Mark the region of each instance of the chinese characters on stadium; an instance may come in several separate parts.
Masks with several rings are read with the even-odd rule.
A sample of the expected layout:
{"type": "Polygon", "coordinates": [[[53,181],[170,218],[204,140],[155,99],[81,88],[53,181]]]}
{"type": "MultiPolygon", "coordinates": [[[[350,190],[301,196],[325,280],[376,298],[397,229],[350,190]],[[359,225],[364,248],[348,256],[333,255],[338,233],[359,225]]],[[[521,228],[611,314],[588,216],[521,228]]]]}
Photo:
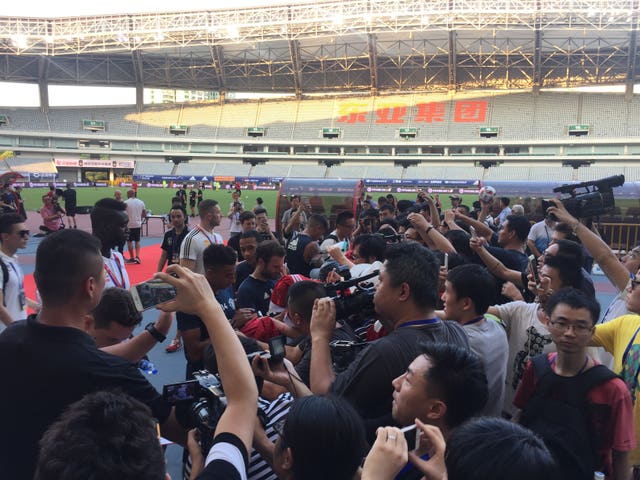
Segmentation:
{"type": "Polygon", "coordinates": [[[414,123],[433,123],[446,121],[448,115],[453,114],[453,122],[462,123],[485,122],[487,107],[487,101],[455,101],[453,105],[453,111],[449,113],[448,102],[437,102],[421,103],[416,105],[416,112],[412,119],[407,116],[407,106],[389,106],[377,109],[373,112],[361,111],[366,109],[368,105],[358,104],[347,104],[343,106],[338,122],[350,124],[367,123],[369,114],[375,114],[375,124],[403,124],[410,120],[414,123]]]}

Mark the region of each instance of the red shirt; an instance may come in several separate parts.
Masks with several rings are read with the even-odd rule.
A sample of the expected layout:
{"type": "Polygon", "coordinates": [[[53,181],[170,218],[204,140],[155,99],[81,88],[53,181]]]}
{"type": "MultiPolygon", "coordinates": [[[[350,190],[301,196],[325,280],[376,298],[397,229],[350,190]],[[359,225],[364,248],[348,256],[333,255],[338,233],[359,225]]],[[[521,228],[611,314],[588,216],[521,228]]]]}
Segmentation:
{"type": "MultiPolygon", "coordinates": [[[[592,428],[595,433],[596,439],[597,470],[609,473],[608,479],[612,471],[612,450],[623,452],[632,451],[636,446],[635,435],[633,425],[633,407],[629,390],[621,379],[615,378],[592,388],[587,395],[589,403],[609,406],[611,414],[607,421],[599,421],[594,417],[590,418],[592,428]]],[[[526,406],[536,390],[536,378],[535,369],[529,360],[513,402],[517,408],[522,409],[526,406]]],[[[552,368],[555,372],[555,360],[557,352],[547,354],[552,368]]]]}

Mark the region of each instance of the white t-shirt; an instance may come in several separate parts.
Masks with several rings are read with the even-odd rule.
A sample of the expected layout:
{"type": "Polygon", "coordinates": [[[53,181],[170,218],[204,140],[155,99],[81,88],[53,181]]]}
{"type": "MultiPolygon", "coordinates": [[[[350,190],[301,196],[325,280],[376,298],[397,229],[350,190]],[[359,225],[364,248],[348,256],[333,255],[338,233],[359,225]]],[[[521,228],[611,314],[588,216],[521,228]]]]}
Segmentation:
{"type": "MultiPolygon", "coordinates": [[[[3,292],[5,308],[6,308],[13,321],[24,319],[27,317],[25,297],[24,296],[24,276],[22,271],[18,262],[18,257],[15,255],[11,257],[0,251],[0,256],[7,267],[7,270],[9,274],[8,281],[3,292]],[[25,304],[21,304],[21,299],[25,304]]],[[[2,270],[0,268],[0,288],[4,283],[4,278],[2,270]]],[[[0,331],[4,330],[5,325],[0,321],[0,331]]]]}
{"type": "Polygon", "coordinates": [[[538,304],[518,301],[496,306],[499,316],[505,326],[509,347],[509,353],[507,366],[504,411],[510,413],[514,412],[513,400],[528,361],[532,357],[542,353],[556,352],[556,347],[552,340],[546,325],[542,324],[538,318],[538,304]]]}
{"type": "Polygon", "coordinates": [[[124,202],[126,205],[126,211],[129,218],[128,227],[131,228],[140,228],[142,224],[142,214],[145,209],[145,205],[143,201],[137,198],[133,197],[128,199],[124,202]]]}
{"type": "Polygon", "coordinates": [[[214,232],[208,232],[198,225],[197,227],[190,230],[182,242],[180,252],[180,258],[183,259],[183,258],[195,261],[195,273],[205,274],[203,262],[203,252],[210,244],[222,244],[223,240],[221,236],[214,232]]]}
{"type": "Polygon", "coordinates": [[[488,397],[486,406],[481,413],[485,415],[500,416],[504,405],[505,383],[509,351],[509,347],[505,328],[494,320],[487,318],[483,322],[463,325],[464,330],[467,335],[471,351],[477,355],[483,363],[488,384],[488,397]]]}
{"type": "Polygon", "coordinates": [[[125,262],[122,254],[115,250],[111,250],[111,255],[109,258],[102,256],[103,260],[105,272],[105,289],[114,287],[128,290],[131,286],[127,271],[125,266],[125,262]]]}

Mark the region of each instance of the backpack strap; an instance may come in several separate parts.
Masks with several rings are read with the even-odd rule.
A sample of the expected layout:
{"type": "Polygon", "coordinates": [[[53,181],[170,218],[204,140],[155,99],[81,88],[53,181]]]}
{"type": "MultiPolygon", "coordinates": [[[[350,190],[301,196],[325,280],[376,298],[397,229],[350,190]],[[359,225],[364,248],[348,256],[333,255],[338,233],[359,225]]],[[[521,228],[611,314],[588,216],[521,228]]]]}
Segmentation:
{"type": "Polygon", "coordinates": [[[578,405],[586,401],[586,397],[589,391],[597,386],[619,376],[603,365],[596,365],[588,370],[574,377],[563,377],[556,374],[550,367],[547,354],[541,354],[532,358],[531,360],[535,370],[537,381],[536,395],[545,396],[551,391],[562,383],[566,385],[566,381],[571,381],[573,387],[564,391],[568,396],[567,400],[574,405],[578,405]]]}
{"type": "Polygon", "coordinates": [[[6,288],[6,286],[9,280],[9,272],[8,268],[6,264],[2,259],[0,256],[0,267],[2,271],[3,279],[2,285],[3,299],[3,306],[6,307],[6,297],[4,296],[4,292],[6,288]]]}

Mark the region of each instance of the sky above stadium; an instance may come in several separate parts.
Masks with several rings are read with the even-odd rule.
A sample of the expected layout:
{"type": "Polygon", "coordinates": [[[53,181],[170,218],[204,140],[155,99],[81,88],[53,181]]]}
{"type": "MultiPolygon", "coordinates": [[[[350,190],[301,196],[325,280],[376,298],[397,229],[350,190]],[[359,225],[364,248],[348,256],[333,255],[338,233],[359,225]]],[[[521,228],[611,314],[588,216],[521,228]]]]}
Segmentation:
{"type": "Polygon", "coordinates": [[[0,16],[56,17],[62,17],[91,15],[137,13],[158,12],[185,11],[216,9],[223,9],[232,7],[246,7],[272,5],[286,3],[303,3],[304,0],[234,0],[233,2],[217,0],[183,0],[179,2],[172,0],[111,0],[107,2],[80,2],[66,1],[52,2],[48,0],[26,0],[19,2],[7,1],[0,2],[0,16]]]}

